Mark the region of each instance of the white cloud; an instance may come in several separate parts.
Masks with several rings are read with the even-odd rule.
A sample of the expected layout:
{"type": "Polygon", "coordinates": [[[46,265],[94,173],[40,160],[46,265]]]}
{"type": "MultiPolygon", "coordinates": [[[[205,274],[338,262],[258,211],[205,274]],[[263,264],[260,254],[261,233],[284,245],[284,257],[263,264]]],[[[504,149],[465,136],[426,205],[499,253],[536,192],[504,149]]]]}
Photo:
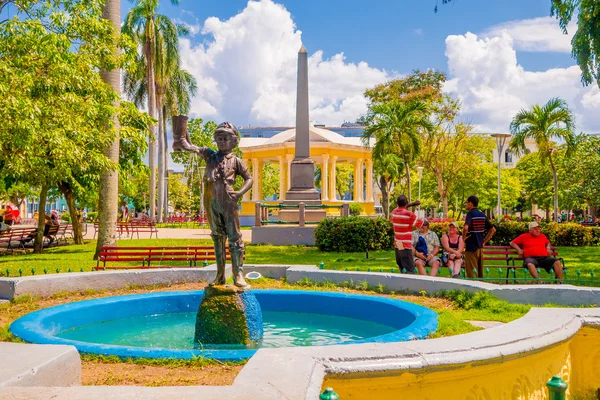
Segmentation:
{"type": "MultiPolygon", "coordinates": [[[[198,92],[192,103],[191,115],[220,121],[229,120],[239,125],[294,125],[295,118],[297,52],[301,46],[301,31],[297,30],[290,14],[282,5],[276,4],[272,0],[248,1],[246,8],[236,15],[226,20],[211,17],[205,21],[201,32],[210,39],[196,46],[188,39],[181,40],[180,51],[183,68],[195,75],[198,82],[198,92]]],[[[365,89],[385,81],[391,77],[390,73],[370,67],[365,61],[357,64],[347,62],[342,52],[326,59],[318,49],[309,49],[309,73],[310,115],[313,122],[337,125],[346,120],[353,121],[366,111],[366,102],[362,95],[365,89]]]]}
{"type": "Polygon", "coordinates": [[[511,118],[522,108],[528,108],[535,104],[543,104],[553,97],[560,97],[566,100],[574,112],[577,119],[577,128],[589,132],[597,132],[600,119],[597,110],[600,103],[600,92],[596,86],[583,87],[580,81],[580,70],[578,66],[572,66],[568,68],[555,68],[540,72],[527,71],[518,63],[514,40],[506,31],[493,38],[480,38],[472,33],[448,36],[446,40],[446,55],[448,59],[449,75],[450,79],[445,86],[445,90],[454,94],[462,101],[461,117],[477,125],[479,131],[508,131],[511,118]]]}
{"type": "Polygon", "coordinates": [[[556,19],[551,17],[540,17],[531,19],[510,21],[493,26],[480,34],[481,37],[488,38],[498,37],[505,33],[509,35],[514,41],[514,47],[517,51],[540,52],[560,52],[571,53],[571,40],[576,28],[576,23],[572,22],[568,27],[568,34],[563,34],[556,19]]]}

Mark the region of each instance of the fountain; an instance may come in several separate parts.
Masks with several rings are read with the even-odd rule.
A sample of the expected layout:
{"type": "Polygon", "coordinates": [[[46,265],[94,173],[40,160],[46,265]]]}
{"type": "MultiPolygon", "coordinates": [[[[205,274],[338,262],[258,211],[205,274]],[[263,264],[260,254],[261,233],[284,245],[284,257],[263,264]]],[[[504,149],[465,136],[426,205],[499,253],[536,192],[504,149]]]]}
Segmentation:
{"type": "Polygon", "coordinates": [[[253,290],[264,316],[264,339],[246,345],[201,343],[194,340],[196,311],[205,294],[201,291],[156,293],[113,297],[76,302],[48,308],[28,314],[13,322],[10,329],[14,335],[29,343],[74,345],[81,353],[112,355],[122,357],[171,358],[189,359],[200,356],[223,360],[238,360],[250,358],[259,348],[347,344],[374,342],[395,342],[425,338],[437,329],[437,314],[426,307],[389,298],[363,295],[293,290],[253,290]]]}

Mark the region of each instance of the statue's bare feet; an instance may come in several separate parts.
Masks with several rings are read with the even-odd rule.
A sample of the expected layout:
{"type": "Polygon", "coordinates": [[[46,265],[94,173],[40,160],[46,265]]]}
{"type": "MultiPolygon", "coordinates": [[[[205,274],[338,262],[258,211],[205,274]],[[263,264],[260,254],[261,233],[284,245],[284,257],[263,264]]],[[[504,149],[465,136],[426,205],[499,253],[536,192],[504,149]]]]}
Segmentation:
{"type": "Polygon", "coordinates": [[[212,283],[209,284],[209,286],[221,285],[225,285],[226,284],[226,280],[224,274],[222,274],[218,273],[215,279],[212,283]]]}
{"type": "Polygon", "coordinates": [[[234,285],[237,287],[249,289],[251,287],[250,286],[245,280],[242,274],[240,273],[235,276],[234,277],[234,285]]]}

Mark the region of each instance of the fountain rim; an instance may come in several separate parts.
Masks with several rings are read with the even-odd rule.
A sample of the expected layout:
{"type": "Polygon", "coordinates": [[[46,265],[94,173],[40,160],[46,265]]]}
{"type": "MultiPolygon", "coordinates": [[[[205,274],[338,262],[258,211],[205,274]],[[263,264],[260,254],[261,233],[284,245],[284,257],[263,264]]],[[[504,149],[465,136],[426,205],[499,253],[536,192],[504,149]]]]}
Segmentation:
{"type": "MultiPolygon", "coordinates": [[[[75,347],[80,353],[116,356],[123,358],[169,358],[190,359],[198,357],[202,357],[227,361],[237,361],[251,358],[259,349],[214,349],[202,350],[137,347],[85,342],[57,337],[42,325],[49,319],[63,313],[80,312],[90,307],[101,306],[110,306],[125,301],[130,301],[167,298],[186,296],[203,296],[204,290],[194,291],[173,291],[115,296],[78,301],[50,307],[35,311],[27,314],[14,321],[10,326],[11,333],[28,343],[62,345],[70,345],[75,347]]],[[[368,343],[382,343],[397,342],[425,338],[437,329],[437,313],[427,307],[401,300],[372,295],[317,291],[274,289],[252,289],[253,293],[259,296],[273,294],[299,296],[304,295],[367,300],[390,305],[411,313],[415,318],[408,326],[383,335],[358,340],[332,344],[328,346],[368,343]]]]}

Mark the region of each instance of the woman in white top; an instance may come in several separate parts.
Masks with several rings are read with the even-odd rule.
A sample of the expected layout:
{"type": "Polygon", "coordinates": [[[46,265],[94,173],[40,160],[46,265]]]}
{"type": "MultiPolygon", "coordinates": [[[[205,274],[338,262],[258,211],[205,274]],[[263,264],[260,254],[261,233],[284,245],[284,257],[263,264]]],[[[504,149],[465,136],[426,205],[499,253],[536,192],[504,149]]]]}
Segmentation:
{"type": "Polygon", "coordinates": [[[449,269],[450,275],[454,278],[460,278],[460,274],[463,263],[463,251],[465,246],[463,238],[459,233],[459,228],[457,222],[450,222],[448,229],[448,233],[442,236],[442,246],[444,250],[442,260],[449,269]]]}

